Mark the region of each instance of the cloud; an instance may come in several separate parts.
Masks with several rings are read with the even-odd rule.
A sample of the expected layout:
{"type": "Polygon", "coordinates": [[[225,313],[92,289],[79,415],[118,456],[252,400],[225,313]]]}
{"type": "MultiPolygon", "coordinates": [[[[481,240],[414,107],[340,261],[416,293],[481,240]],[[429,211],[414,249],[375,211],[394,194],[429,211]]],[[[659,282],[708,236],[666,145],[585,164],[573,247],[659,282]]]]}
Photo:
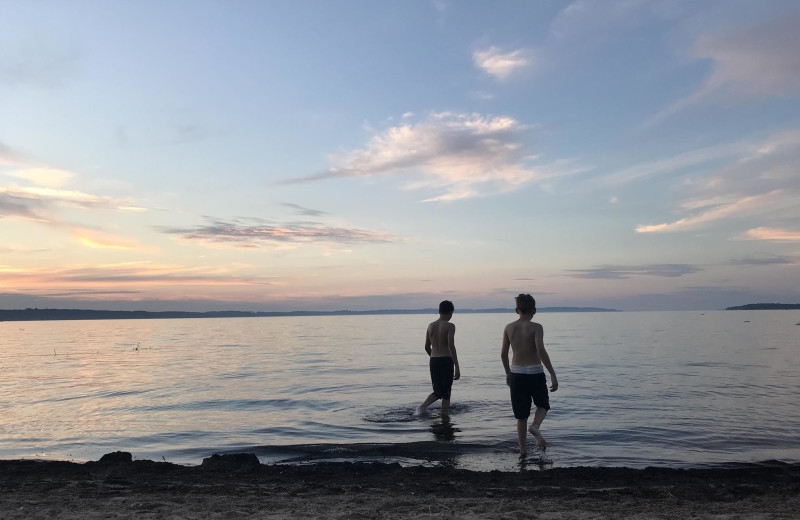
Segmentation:
{"type": "Polygon", "coordinates": [[[49,88],[60,87],[67,79],[75,74],[78,61],[78,55],[72,52],[46,47],[39,42],[26,44],[13,45],[0,41],[0,86],[20,87],[25,86],[33,86],[49,88]]]}
{"type": "Polygon", "coordinates": [[[680,219],[674,222],[654,225],[641,225],[636,228],[637,233],[669,232],[682,231],[699,227],[704,224],[732,216],[740,217],[755,213],[775,210],[775,203],[784,200],[784,193],[778,190],[765,194],[745,197],[709,210],[694,216],[680,219]]]}
{"type": "Polygon", "coordinates": [[[209,134],[203,126],[199,124],[179,124],[174,126],[173,131],[173,136],[162,143],[164,145],[176,145],[204,140],[208,138],[209,134]]]}
{"type": "Polygon", "coordinates": [[[306,216],[321,216],[329,214],[324,211],[307,208],[297,204],[291,203],[283,203],[282,205],[293,209],[299,214],[306,216]]]}
{"type": "Polygon", "coordinates": [[[800,242],[800,229],[781,229],[762,227],[751,229],[744,233],[740,238],[751,240],[762,240],[782,242],[800,242]]]}
{"type": "Polygon", "coordinates": [[[503,80],[528,67],[531,63],[530,52],[525,49],[519,49],[508,52],[504,52],[497,47],[493,46],[483,50],[477,50],[473,52],[473,61],[475,65],[485,73],[498,79],[503,80]]]}
{"type": "Polygon", "coordinates": [[[72,190],[60,188],[75,176],[72,172],[54,169],[37,168],[13,171],[8,175],[45,186],[30,186],[24,187],[14,186],[0,187],[0,219],[5,218],[31,220],[58,229],[68,231],[77,242],[86,247],[97,249],[107,249],[151,252],[155,249],[114,233],[110,233],[96,228],[92,229],[65,221],[58,214],[58,209],[105,210],[112,210],[128,212],[139,212],[147,210],[132,205],[129,198],[118,199],[72,190]]]}
{"type": "Polygon", "coordinates": [[[40,221],[47,221],[39,212],[43,205],[39,201],[33,200],[0,191],[0,219],[5,218],[16,218],[40,221]]]}
{"type": "Polygon", "coordinates": [[[800,223],[800,176],[797,172],[797,166],[800,162],[800,129],[791,129],[766,138],[755,140],[745,140],[684,153],[671,158],[629,168],[606,178],[621,182],[657,175],[674,174],[692,166],[691,171],[679,179],[678,188],[685,192],[684,199],[676,204],[676,212],[684,216],[673,221],[656,224],[641,225],[636,228],[639,233],[670,232],[697,229],[718,221],[748,218],[752,227],[754,218],[761,220],[760,225],[778,223],[782,225],[800,223]],[[714,168],[700,165],[714,160],[714,168]]]}
{"type": "Polygon", "coordinates": [[[531,128],[510,117],[444,112],[430,114],[427,118],[417,123],[405,122],[373,136],[366,147],[331,159],[335,165],[322,174],[287,181],[293,183],[343,177],[381,177],[398,176],[409,180],[404,189],[426,189],[434,192],[426,201],[455,200],[511,191],[531,183],[554,179],[586,170],[566,159],[543,165],[532,165],[535,157],[523,142],[524,133],[531,128]]]}
{"type": "Polygon", "coordinates": [[[633,276],[677,277],[702,271],[700,267],[688,264],[650,264],[648,265],[635,266],[603,265],[594,267],[587,269],[581,269],[567,270],[569,277],[589,279],[627,279],[633,276]]]}
{"type": "Polygon", "coordinates": [[[206,225],[189,228],[158,228],[164,233],[180,236],[183,240],[196,241],[204,245],[220,245],[237,248],[258,248],[264,243],[333,243],[344,244],[367,243],[384,243],[401,241],[401,238],[384,232],[354,228],[333,227],[314,222],[294,222],[274,224],[258,219],[241,219],[234,221],[212,220],[206,225]]]}
{"type": "Polygon", "coordinates": [[[73,227],[71,230],[74,237],[79,243],[86,247],[94,249],[122,250],[129,251],[155,252],[154,248],[143,245],[133,240],[125,238],[115,234],[113,235],[105,232],[77,227],[73,227]]]}
{"type": "Polygon", "coordinates": [[[23,179],[40,186],[51,188],[60,188],[66,185],[75,175],[74,173],[66,170],[47,168],[29,168],[27,169],[17,170],[7,173],[13,177],[23,179]]]}
{"type": "MultiPolygon", "coordinates": [[[[745,266],[756,266],[779,265],[793,264],[796,263],[793,259],[787,257],[771,256],[773,257],[757,258],[749,258],[735,259],[730,262],[732,265],[745,266]]],[[[798,232],[798,236],[800,237],[800,232],[798,232]]]]}
{"type": "Polygon", "coordinates": [[[0,143],[0,166],[5,165],[10,165],[14,166],[22,163],[24,159],[20,152],[1,142],[0,143]]]}
{"type": "Polygon", "coordinates": [[[800,10],[766,22],[762,21],[717,34],[699,37],[691,56],[697,60],[706,60],[712,63],[710,74],[698,90],[655,116],[653,122],[696,104],[734,98],[765,98],[775,96],[800,96],[800,55],[797,51],[800,46],[800,10]]]}
{"type": "Polygon", "coordinates": [[[449,7],[449,3],[443,0],[432,0],[432,4],[436,10],[440,13],[442,13],[446,11],[449,7]]]}
{"type": "Polygon", "coordinates": [[[727,159],[738,156],[743,157],[758,150],[759,146],[755,143],[737,142],[736,143],[713,146],[681,153],[674,156],[632,166],[619,171],[605,177],[604,182],[611,184],[622,184],[641,180],[656,176],[680,171],[699,166],[722,159],[727,159]]]}
{"type": "MultiPolygon", "coordinates": [[[[133,205],[131,198],[115,198],[73,190],[50,187],[46,185],[62,185],[70,179],[72,174],[63,170],[41,169],[11,171],[10,175],[42,184],[46,186],[12,186],[0,187],[0,201],[5,200],[7,208],[11,206],[16,206],[18,211],[16,216],[29,217],[35,209],[52,210],[58,207],[76,209],[109,209],[123,211],[144,211],[145,209],[133,205]],[[23,207],[28,209],[19,209],[23,207]]],[[[5,216],[15,216],[9,213],[5,216]]]]}
{"type": "Polygon", "coordinates": [[[194,267],[168,264],[151,264],[147,262],[127,262],[114,264],[86,265],[62,268],[33,268],[0,270],[0,284],[12,288],[21,281],[30,290],[39,288],[65,290],[86,290],[113,285],[112,289],[101,289],[117,291],[117,285],[133,286],[174,285],[222,286],[271,285],[276,279],[257,276],[238,275],[223,267],[198,266],[194,267]]]}

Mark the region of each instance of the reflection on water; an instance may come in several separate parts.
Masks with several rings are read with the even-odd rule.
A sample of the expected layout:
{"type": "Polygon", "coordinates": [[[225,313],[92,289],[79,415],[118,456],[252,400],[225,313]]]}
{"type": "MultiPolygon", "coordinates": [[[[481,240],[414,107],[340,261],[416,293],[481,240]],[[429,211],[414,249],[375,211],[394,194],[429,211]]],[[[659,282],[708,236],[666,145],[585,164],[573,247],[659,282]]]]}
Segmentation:
{"type": "MultiPolygon", "coordinates": [[[[319,460],[332,456],[312,446],[341,449],[336,456],[418,463],[445,463],[473,469],[512,469],[517,467],[515,423],[499,357],[501,331],[513,314],[454,315],[462,378],[454,383],[450,421],[444,419],[435,404],[427,418],[412,414],[421,396],[430,392],[428,360],[421,344],[428,317],[411,315],[159,320],[0,323],[0,458],[23,457],[94,459],[114,449],[130,451],[135,457],[195,463],[215,452],[252,451],[265,462],[319,460]]],[[[548,349],[559,374],[560,389],[551,395],[552,408],[541,429],[550,444],[544,461],[531,452],[525,466],[624,465],[636,467],[800,459],[798,400],[800,393],[799,312],[791,311],[695,312],[537,315],[545,330],[548,349]]]]}
{"type": "Polygon", "coordinates": [[[449,416],[443,416],[437,421],[432,422],[430,428],[436,440],[442,442],[453,442],[456,438],[456,433],[460,431],[453,425],[449,416]]]}

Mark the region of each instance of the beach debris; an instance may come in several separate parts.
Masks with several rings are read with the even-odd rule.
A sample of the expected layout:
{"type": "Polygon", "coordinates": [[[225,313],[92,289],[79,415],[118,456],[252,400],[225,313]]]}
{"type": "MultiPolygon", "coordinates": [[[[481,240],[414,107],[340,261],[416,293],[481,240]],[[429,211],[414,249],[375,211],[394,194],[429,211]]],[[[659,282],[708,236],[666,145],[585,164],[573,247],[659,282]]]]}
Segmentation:
{"type": "Polygon", "coordinates": [[[132,456],[130,452],[117,451],[115,452],[107,453],[102,456],[99,461],[101,463],[113,464],[128,463],[132,463],[132,456]]]}
{"type": "Polygon", "coordinates": [[[235,454],[215,454],[208,458],[204,458],[200,467],[207,470],[216,471],[239,472],[249,472],[258,469],[261,465],[257,455],[250,453],[237,453],[235,454]]]}

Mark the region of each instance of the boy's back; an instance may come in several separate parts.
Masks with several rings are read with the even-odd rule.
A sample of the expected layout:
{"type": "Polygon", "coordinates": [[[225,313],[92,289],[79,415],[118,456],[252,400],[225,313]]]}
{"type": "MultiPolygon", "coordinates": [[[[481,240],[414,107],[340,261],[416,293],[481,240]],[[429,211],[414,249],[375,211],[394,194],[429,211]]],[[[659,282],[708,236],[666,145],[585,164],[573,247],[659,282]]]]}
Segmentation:
{"type": "Polygon", "coordinates": [[[452,338],[454,334],[455,328],[454,324],[440,319],[429,324],[427,332],[431,348],[431,357],[451,357],[450,347],[452,338]]]}
{"type": "Polygon", "coordinates": [[[542,361],[539,354],[539,347],[542,343],[543,327],[539,324],[535,322],[523,320],[517,320],[507,325],[505,329],[505,334],[509,340],[512,352],[512,357],[511,364],[518,366],[539,365],[542,361]]]}

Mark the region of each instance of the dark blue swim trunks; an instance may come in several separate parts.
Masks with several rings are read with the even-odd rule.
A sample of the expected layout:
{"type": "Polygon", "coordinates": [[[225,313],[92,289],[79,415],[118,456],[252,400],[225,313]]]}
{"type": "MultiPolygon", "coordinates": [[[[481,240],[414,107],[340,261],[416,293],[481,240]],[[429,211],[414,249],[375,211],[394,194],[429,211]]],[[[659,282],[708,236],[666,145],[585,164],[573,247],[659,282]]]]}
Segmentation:
{"type": "Polygon", "coordinates": [[[549,410],[550,408],[546,377],[544,373],[532,374],[511,373],[510,388],[510,392],[513,410],[515,418],[520,419],[526,419],[530,416],[531,406],[531,401],[538,407],[549,410]]]}
{"type": "Polygon", "coordinates": [[[433,392],[439,399],[450,399],[454,373],[454,363],[452,357],[431,357],[429,365],[433,392]]]}

